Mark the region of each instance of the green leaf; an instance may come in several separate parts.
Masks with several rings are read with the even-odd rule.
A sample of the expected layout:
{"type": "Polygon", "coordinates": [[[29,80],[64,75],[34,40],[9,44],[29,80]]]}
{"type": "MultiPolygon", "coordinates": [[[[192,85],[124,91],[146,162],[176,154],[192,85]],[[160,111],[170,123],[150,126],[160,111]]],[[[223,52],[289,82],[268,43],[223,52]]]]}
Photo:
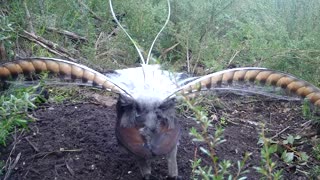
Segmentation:
{"type": "Polygon", "coordinates": [[[297,140],[301,139],[301,137],[302,136],[298,135],[297,136],[296,135],[294,139],[297,140]]]}
{"type": "Polygon", "coordinates": [[[287,163],[291,163],[293,161],[294,157],[294,153],[292,152],[290,152],[284,151],[282,154],[281,158],[287,163]]]}
{"type": "Polygon", "coordinates": [[[269,151],[270,154],[275,153],[277,150],[277,144],[274,144],[270,146],[268,151],[269,151]]]}
{"type": "Polygon", "coordinates": [[[210,152],[206,149],[202,147],[200,147],[200,151],[209,156],[210,157],[211,156],[210,152]]]}
{"type": "Polygon", "coordinates": [[[286,140],[288,144],[293,144],[295,138],[291,135],[289,135],[286,140]]]}
{"type": "Polygon", "coordinates": [[[308,161],[309,157],[306,153],[307,152],[301,152],[300,155],[300,160],[303,161],[308,161]]]}

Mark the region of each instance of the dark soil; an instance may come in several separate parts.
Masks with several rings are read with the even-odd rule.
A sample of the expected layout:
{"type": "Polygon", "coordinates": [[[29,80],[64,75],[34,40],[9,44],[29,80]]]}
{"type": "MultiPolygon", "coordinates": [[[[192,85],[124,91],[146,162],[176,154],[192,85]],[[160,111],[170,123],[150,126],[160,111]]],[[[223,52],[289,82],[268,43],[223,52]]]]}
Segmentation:
{"type": "MultiPolygon", "coordinates": [[[[0,149],[1,160],[7,161],[11,159],[13,166],[9,179],[15,180],[22,179],[42,180],[47,179],[86,180],[115,179],[128,180],[142,179],[139,170],[135,163],[135,159],[118,145],[114,132],[116,116],[114,103],[109,106],[96,103],[81,103],[79,104],[51,104],[34,111],[31,115],[38,120],[30,124],[27,131],[15,134],[15,139],[5,148],[0,149]],[[13,164],[16,159],[16,165],[13,164]]],[[[259,179],[260,175],[252,167],[261,166],[260,154],[261,146],[257,144],[261,130],[259,122],[264,122],[267,136],[271,137],[285,129],[275,140],[280,140],[290,134],[300,134],[305,137],[310,131],[306,129],[304,124],[307,120],[301,114],[301,102],[290,102],[260,98],[245,97],[234,95],[224,95],[212,101],[215,108],[208,109],[214,113],[209,116],[214,119],[225,119],[224,125],[225,129],[224,136],[227,141],[216,148],[216,153],[220,160],[224,159],[231,160],[234,165],[231,169],[232,173],[237,171],[236,162],[242,159],[245,152],[253,153],[246,164],[245,168],[251,171],[245,175],[250,179],[259,179]]],[[[185,114],[179,115],[179,117],[183,132],[178,151],[178,160],[179,174],[186,179],[192,179],[191,161],[196,157],[205,157],[198,149],[201,144],[192,142],[189,131],[192,126],[199,127],[192,118],[187,118],[185,114]]],[[[311,158],[306,166],[295,163],[288,165],[282,162],[279,157],[273,156],[279,169],[283,169],[284,179],[309,179],[303,172],[309,170],[316,162],[311,158]]],[[[160,179],[165,179],[167,172],[167,164],[165,158],[160,157],[152,162],[153,175],[160,179]]],[[[312,148],[309,141],[305,141],[306,138],[302,138],[301,143],[295,146],[298,150],[311,154],[312,148]]],[[[203,164],[210,164],[209,159],[203,158],[203,164]]],[[[116,102],[114,98],[109,98],[110,102],[116,102]]]]}

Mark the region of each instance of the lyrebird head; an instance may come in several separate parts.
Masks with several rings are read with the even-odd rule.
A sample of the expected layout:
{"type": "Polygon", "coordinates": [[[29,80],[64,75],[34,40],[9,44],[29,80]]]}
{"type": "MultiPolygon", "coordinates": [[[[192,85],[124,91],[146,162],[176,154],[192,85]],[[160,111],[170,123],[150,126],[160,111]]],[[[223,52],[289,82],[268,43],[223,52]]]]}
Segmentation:
{"type": "Polygon", "coordinates": [[[134,127],[136,126],[141,127],[145,127],[155,132],[158,130],[156,125],[160,125],[166,126],[172,128],[174,127],[175,115],[175,109],[176,99],[169,99],[165,101],[154,101],[153,99],[147,100],[149,99],[138,99],[138,100],[130,98],[129,97],[120,95],[118,100],[117,107],[117,113],[119,122],[122,127],[134,127]]]}

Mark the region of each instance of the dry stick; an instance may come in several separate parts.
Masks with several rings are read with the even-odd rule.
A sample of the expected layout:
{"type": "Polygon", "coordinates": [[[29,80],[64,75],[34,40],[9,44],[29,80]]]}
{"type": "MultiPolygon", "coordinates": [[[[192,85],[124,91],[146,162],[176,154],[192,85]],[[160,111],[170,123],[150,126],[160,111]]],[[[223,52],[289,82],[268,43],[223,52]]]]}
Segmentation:
{"type": "Polygon", "coordinates": [[[7,173],[5,175],[4,180],[8,180],[10,176],[12,171],[16,166],[18,162],[19,161],[21,156],[21,152],[20,152],[15,159],[15,161],[11,164],[9,166],[7,170],[7,173]]]}
{"type": "MultiPolygon", "coordinates": [[[[192,73],[193,74],[194,74],[200,60],[201,54],[202,51],[200,50],[198,54],[198,56],[196,60],[196,62],[193,68],[192,73]]],[[[200,46],[201,48],[201,45],[200,46]]]]}
{"type": "MultiPolygon", "coordinates": [[[[74,59],[70,53],[68,53],[68,50],[64,48],[57,46],[59,45],[52,42],[41,37],[31,33],[25,30],[23,30],[23,31],[26,36],[20,35],[20,36],[38,44],[46,49],[51,52],[55,54],[63,57],[68,59],[69,60],[76,62],[78,62],[78,60],[74,59]]],[[[73,55],[75,56],[74,53],[73,55]]]]}
{"type": "Polygon", "coordinates": [[[32,143],[28,137],[25,137],[25,138],[27,141],[36,152],[39,152],[39,149],[32,143]]]}
{"type": "Polygon", "coordinates": [[[92,14],[93,18],[99,20],[99,21],[103,21],[103,19],[101,18],[95,13],[85,4],[80,0],[78,0],[78,3],[81,5],[92,14]]]}
{"type": "MultiPolygon", "coordinates": [[[[100,39],[104,38],[104,34],[105,34],[104,32],[100,32],[98,37],[95,43],[95,50],[97,50],[100,43],[101,42],[103,42],[107,40],[102,40],[100,39]]],[[[120,29],[121,28],[117,27],[115,28],[109,33],[108,34],[106,39],[109,40],[110,40],[111,36],[116,35],[120,29]]]]}
{"type": "Polygon", "coordinates": [[[228,65],[230,65],[234,59],[240,51],[237,50],[234,54],[230,59],[228,65]]]}
{"type": "MultiPolygon", "coordinates": [[[[97,53],[98,47],[100,43],[100,39],[102,39],[104,35],[104,32],[100,32],[98,37],[95,43],[95,52],[97,53]]],[[[97,56],[97,54],[95,55],[97,56]]]]}
{"type": "Polygon", "coordinates": [[[9,179],[10,175],[11,175],[12,169],[14,169],[18,162],[21,156],[21,152],[17,155],[14,162],[12,164],[11,159],[11,157],[14,151],[15,151],[16,145],[21,141],[19,140],[24,133],[24,131],[23,129],[18,137],[17,135],[17,131],[15,127],[15,131],[13,139],[14,139],[13,144],[12,142],[13,146],[10,152],[7,160],[6,161],[6,165],[4,166],[6,170],[6,173],[4,179],[5,180],[9,179]]]}
{"type": "Polygon", "coordinates": [[[107,38],[110,39],[112,35],[117,35],[117,34],[120,30],[120,28],[118,26],[112,30],[108,35],[107,38]]]}
{"type": "Polygon", "coordinates": [[[54,54],[62,57],[74,62],[79,62],[80,59],[80,62],[86,62],[87,66],[89,64],[90,66],[99,71],[99,70],[101,71],[102,70],[101,67],[91,63],[87,59],[80,57],[73,53],[72,54],[68,53],[68,50],[59,46],[59,45],[41,37],[24,30],[23,31],[25,35],[18,35],[41,46],[48,50],[50,52],[54,54]],[[76,57],[78,59],[76,59],[72,57],[76,57]]]}
{"type": "Polygon", "coordinates": [[[275,133],[277,134],[270,138],[273,139],[277,137],[287,130],[288,129],[291,127],[289,126],[285,128],[284,129],[277,133],[275,133]]]}
{"type": "Polygon", "coordinates": [[[70,60],[69,58],[65,57],[65,55],[59,52],[52,49],[45,44],[34,39],[30,38],[26,36],[20,35],[20,37],[24,38],[37,44],[48,50],[50,52],[54,54],[59,56],[64,57],[70,60]]]}
{"type": "Polygon", "coordinates": [[[35,33],[31,19],[31,16],[27,6],[26,0],[23,0],[23,4],[25,9],[26,17],[26,18],[28,25],[29,30],[32,34],[36,34],[35,33]]]}
{"type": "Polygon", "coordinates": [[[165,56],[168,52],[172,50],[181,43],[178,43],[180,42],[177,43],[170,47],[164,50],[161,54],[159,58],[159,59],[165,56]]]}
{"type": "Polygon", "coordinates": [[[75,172],[73,170],[69,165],[66,160],[65,163],[65,164],[69,172],[72,176],[75,176],[75,172]]]}
{"type": "Polygon", "coordinates": [[[46,27],[46,30],[51,32],[55,32],[66,36],[72,39],[76,40],[80,40],[86,42],[88,42],[87,38],[76,34],[76,33],[65,30],[52,27],[46,27]]]}

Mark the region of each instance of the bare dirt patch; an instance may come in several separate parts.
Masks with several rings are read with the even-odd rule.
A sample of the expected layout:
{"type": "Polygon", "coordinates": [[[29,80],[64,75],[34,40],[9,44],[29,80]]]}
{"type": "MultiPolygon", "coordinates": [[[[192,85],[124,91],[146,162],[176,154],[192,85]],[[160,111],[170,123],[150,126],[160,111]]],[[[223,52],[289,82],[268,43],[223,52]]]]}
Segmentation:
{"type": "MultiPolygon", "coordinates": [[[[116,117],[115,106],[100,105],[95,103],[79,103],[77,104],[51,104],[42,107],[31,113],[38,120],[29,124],[29,129],[23,132],[20,138],[13,144],[0,148],[1,160],[6,160],[10,157],[13,162],[21,152],[21,155],[12,171],[10,178],[14,180],[27,179],[39,180],[48,179],[75,179],[79,180],[96,179],[114,179],[129,180],[141,179],[141,175],[133,157],[118,146],[114,133],[114,129],[116,117]]],[[[290,134],[305,134],[308,130],[300,131],[304,128],[303,124],[308,120],[303,118],[299,102],[288,102],[263,98],[250,98],[234,95],[226,95],[219,97],[224,106],[211,108],[219,120],[222,116],[226,120],[224,136],[227,141],[216,148],[218,159],[229,159],[235,164],[231,171],[236,171],[236,161],[241,160],[245,152],[253,153],[245,167],[251,171],[247,175],[248,179],[259,179],[260,175],[252,167],[261,165],[260,152],[261,147],[257,144],[259,137],[259,122],[266,123],[267,134],[271,137],[284,130],[276,139],[280,139],[290,134]]],[[[182,132],[178,153],[178,160],[179,174],[186,179],[190,179],[192,172],[190,160],[194,159],[195,151],[201,144],[193,143],[189,135],[189,131],[192,126],[199,127],[192,119],[179,115],[180,122],[182,126],[182,132]]],[[[283,169],[284,179],[309,179],[302,171],[308,171],[308,166],[288,165],[278,160],[278,167],[283,169]]],[[[158,158],[152,162],[153,174],[159,179],[165,179],[167,172],[167,164],[165,158],[158,158]]],[[[311,154],[312,147],[309,141],[297,145],[297,149],[311,154]]],[[[310,158],[309,164],[319,163],[310,158]]],[[[198,151],[197,156],[205,157],[198,151]]],[[[209,163],[209,159],[204,159],[205,163],[209,163]]],[[[276,162],[280,157],[274,156],[276,162]]]]}

